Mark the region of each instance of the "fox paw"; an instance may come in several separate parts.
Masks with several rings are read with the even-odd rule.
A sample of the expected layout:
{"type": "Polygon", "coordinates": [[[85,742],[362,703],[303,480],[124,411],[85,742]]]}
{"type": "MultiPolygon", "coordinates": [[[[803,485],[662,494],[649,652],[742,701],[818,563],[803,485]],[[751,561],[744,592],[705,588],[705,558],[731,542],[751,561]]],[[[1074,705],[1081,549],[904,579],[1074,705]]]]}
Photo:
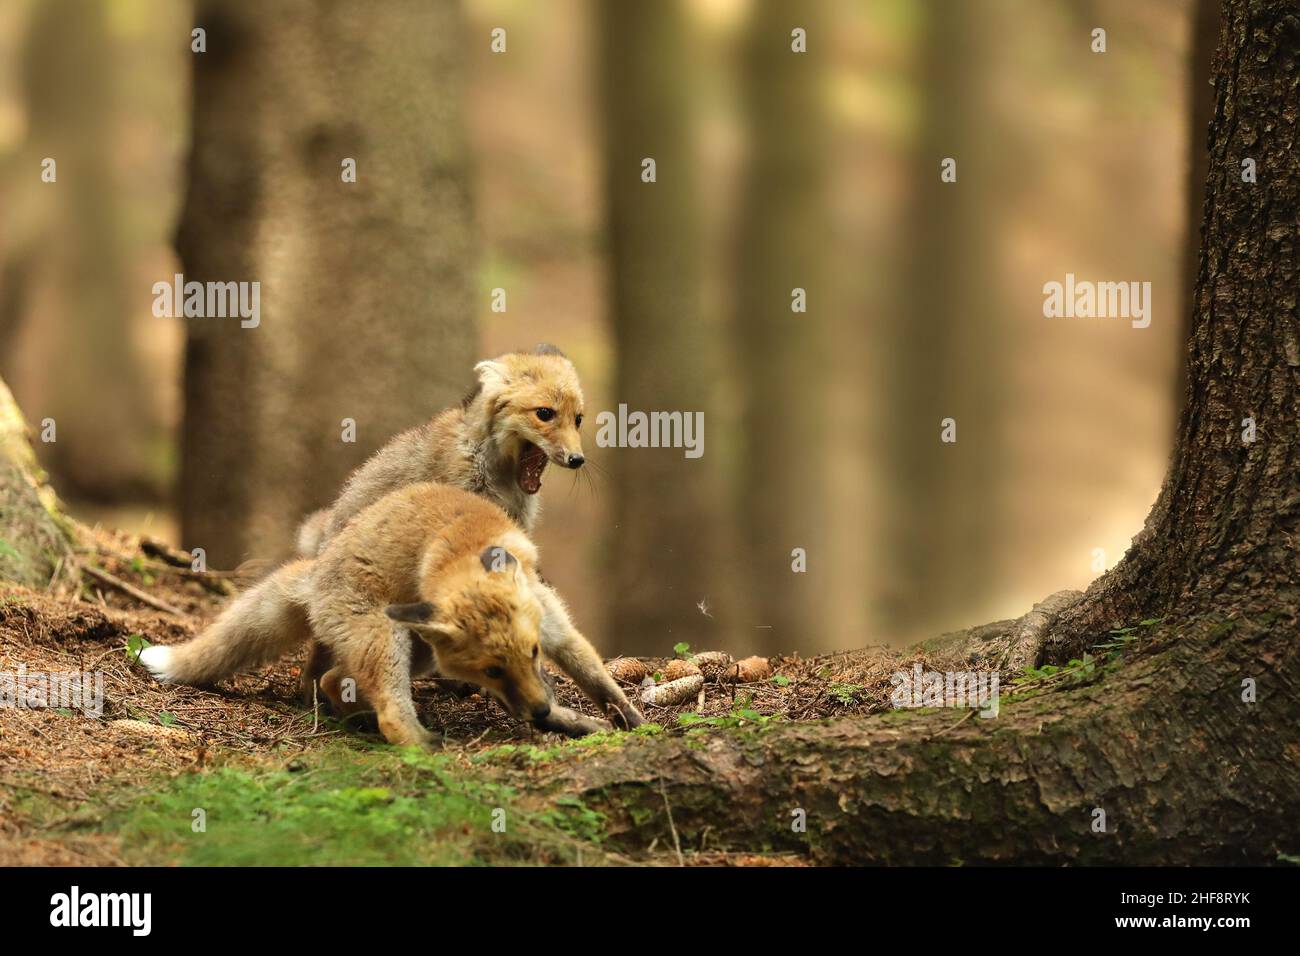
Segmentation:
{"type": "Polygon", "coordinates": [[[611,714],[612,724],[620,729],[630,731],[644,724],[645,720],[635,707],[626,701],[620,702],[608,701],[606,705],[606,712],[611,714]]]}
{"type": "Polygon", "coordinates": [[[564,734],[571,737],[581,737],[590,734],[610,731],[614,728],[608,721],[591,718],[565,707],[553,706],[549,714],[534,724],[540,730],[564,734]]]}

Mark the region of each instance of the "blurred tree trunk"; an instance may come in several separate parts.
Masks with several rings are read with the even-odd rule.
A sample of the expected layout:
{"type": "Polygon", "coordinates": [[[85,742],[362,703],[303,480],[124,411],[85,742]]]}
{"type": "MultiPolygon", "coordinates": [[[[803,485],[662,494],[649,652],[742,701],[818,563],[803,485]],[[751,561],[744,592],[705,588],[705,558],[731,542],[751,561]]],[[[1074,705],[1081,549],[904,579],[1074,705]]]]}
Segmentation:
{"type": "Polygon", "coordinates": [[[824,633],[832,556],[828,551],[828,472],[834,454],[826,429],[829,352],[827,331],[833,320],[835,300],[826,258],[833,243],[827,196],[830,163],[829,74],[831,36],[826,3],[816,0],[793,7],[761,2],[752,9],[743,76],[750,154],[739,225],[739,265],[736,326],[746,394],[740,493],[754,611],[755,645],[760,652],[787,652],[824,633]],[[806,53],[792,50],[794,28],[805,30],[806,53]],[[804,290],[806,311],[794,311],[796,289],[804,290]],[[795,548],[806,556],[806,571],[796,571],[795,548]]]}
{"type": "Polygon", "coordinates": [[[990,104],[986,89],[989,64],[981,61],[978,37],[991,35],[990,12],[967,3],[949,4],[931,1],[922,5],[920,104],[921,125],[914,164],[914,215],[907,224],[910,264],[901,274],[899,321],[889,349],[892,372],[887,393],[896,410],[890,417],[887,461],[892,502],[888,549],[896,568],[885,613],[891,629],[927,630],[956,612],[979,606],[997,562],[997,495],[998,288],[994,181],[999,145],[990,134],[990,104]],[[941,442],[941,421],[950,418],[956,422],[956,443],[941,442]],[[956,160],[956,182],[941,180],[941,162],[956,160]]]}
{"type": "MultiPolygon", "coordinates": [[[[1192,12],[1189,75],[1189,105],[1187,207],[1187,221],[1183,273],[1184,301],[1177,316],[1181,332],[1176,336],[1181,348],[1186,342],[1190,328],[1202,246],[1201,228],[1207,195],[1205,186],[1208,173],[1208,137],[1215,104],[1212,76],[1212,59],[1219,40],[1222,0],[1195,0],[1192,12]]],[[[1175,386],[1175,408],[1180,411],[1186,398],[1187,379],[1185,363],[1179,362],[1175,386]]]]}
{"type": "Polygon", "coordinates": [[[62,515],[53,492],[46,483],[29,442],[27,425],[8,387],[0,379],[0,578],[39,588],[48,585],[62,563],[71,557],[69,525],[62,515]]]}
{"type": "Polygon", "coordinates": [[[103,502],[162,494],[161,466],[154,453],[164,429],[160,413],[152,407],[147,377],[132,336],[129,257],[124,236],[127,219],[114,166],[119,94],[115,86],[118,43],[110,29],[108,6],[72,0],[47,0],[34,6],[22,69],[31,135],[8,172],[26,179],[6,237],[0,295],[0,342],[4,373],[35,419],[55,419],[58,440],[40,444],[42,458],[64,493],[103,502]],[[44,158],[55,160],[56,181],[40,182],[44,158]],[[27,317],[38,300],[43,310],[38,319],[27,317]],[[31,336],[30,348],[18,348],[18,340],[31,336]]]}
{"type": "Polygon", "coordinates": [[[465,37],[455,0],[409,0],[373,5],[201,0],[196,23],[207,31],[207,52],[194,54],[194,117],[189,189],[177,239],[186,281],[261,282],[261,326],[243,329],[237,318],[189,318],[185,367],[185,411],[181,498],[184,545],[207,548],[210,562],[225,566],[249,557],[276,557],[291,549],[293,526],[305,512],[334,498],[347,472],[395,434],[457,400],[469,383],[474,350],[470,175],[461,93],[465,37]],[[342,182],[343,160],[356,161],[356,182],[342,182]],[[342,441],[344,419],[356,421],[356,443],[342,441]]]}
{"type": "Polygon", "coordinates": [[[608,544],[619,560],[609,562],[610,650],[649,650],[684,641],[698,647],[716,642],[698,632],[718,626],[696,608],[701,600],[725,608],[721,593],[730,566],[720,532],[728,506],[717,490],[717,436],[712,410],[718,375],[717,348],[701,306],[701,216],[691,124],[695,94],[687,16],[681,0],[653,4],[599,4],[610,255],[610,295],[616,358],[614,397],[631,411],[704,412],[704,456],[688,460],[681,448],[625,448],[609,453],[614,474],[613,528],[608,544]],[[654,159],[656,182],[642,181],[643,159],[654,159]]]}

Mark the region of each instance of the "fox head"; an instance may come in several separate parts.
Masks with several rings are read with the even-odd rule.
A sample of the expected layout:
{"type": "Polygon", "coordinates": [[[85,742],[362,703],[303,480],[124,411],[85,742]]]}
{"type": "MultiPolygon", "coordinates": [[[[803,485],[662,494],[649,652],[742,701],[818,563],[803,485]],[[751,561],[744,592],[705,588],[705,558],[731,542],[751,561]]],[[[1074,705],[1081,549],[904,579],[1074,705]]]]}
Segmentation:
{"type": "Polygon", "coordinates": [[[491,693],[518,719],[538,722],[550,713],[551,693],[543,676],[540,645],[541,605],[530,589],[514,556],[500,547],[488,547],[472,566],[439,579],[439,594],[431,601],[388,606],[387,615],[411,628],[432,646],[442,676],[476,684],[491,693]]]}
{"type": "Polygon", "coordinates": [[[478,363],[475,368],[492,438],[504,456],[515,465],[519,488],[527,494],[534,494],[540,489],[542,472],[549,461],[572,470],[580,467],[586,462],[579,431],[583,420],[584,400],[576,370],[570,361],[553,346],[539,345],[532,353],[512,353],[478,363]]]}

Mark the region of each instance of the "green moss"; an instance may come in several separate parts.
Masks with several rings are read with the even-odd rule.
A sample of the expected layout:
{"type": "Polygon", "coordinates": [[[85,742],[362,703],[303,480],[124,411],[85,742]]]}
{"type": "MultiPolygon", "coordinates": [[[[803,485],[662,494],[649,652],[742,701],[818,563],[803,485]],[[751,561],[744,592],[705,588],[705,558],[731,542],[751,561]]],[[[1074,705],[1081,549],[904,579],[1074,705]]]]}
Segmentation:
{"type": "Polygon", "coordinates": [[[1219,639],[1230,635],[1236,628],[1239,622],[1235,619],[1226,619],[1210,628],[1209,634],[1212,638],[1219,639]]]}
{"type": "MultiPolygon", "coordinates": [[[[410,749],[359,746],[348,741],[301,754],[281,764],[236,762],[204,772],[189,773],[131,791],[90,820],[93,828],[119,836],[125,858],[132,862],[207,865],[447,865],[573,862],[579,857],[580,843],[599,843],[604,818],[575,799],[562,798],[546,812],[530,812],[519,808],[515,791],[487,775],[465,767],[455,756],[410,749]]],[[[584,859],[600,859],[598,850],[584,859]]]]}
{"type": "Polygon", "coordinates": [[[605,815],[586,806],[580,797],[573,795],[561,795],[555,802],[552,808],[539,814],[539,819],[582,841],[599,844],[604,836],[605,815]]]}

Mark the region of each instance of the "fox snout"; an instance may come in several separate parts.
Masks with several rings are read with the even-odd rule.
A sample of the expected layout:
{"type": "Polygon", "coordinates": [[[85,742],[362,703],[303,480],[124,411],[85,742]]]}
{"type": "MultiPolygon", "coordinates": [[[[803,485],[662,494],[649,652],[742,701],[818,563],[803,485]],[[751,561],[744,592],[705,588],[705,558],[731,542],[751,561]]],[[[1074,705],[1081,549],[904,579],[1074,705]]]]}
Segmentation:
{"type": "Polygon", "coordinates": [[[576,470],[586,462],[580,438],[575,429],[571,436],[560,436],[550,444],[548,450],[550,459],[558,466],[576,470]]]}
{"type": "Polygon", "coordinates": [[[544,719],[550,715],[552,705],[550,695],[543,688],[541,696],[528,695],[521,693],[519,688],[506,686],[498,696],[516,719],[535,723],[544,719]]]}

